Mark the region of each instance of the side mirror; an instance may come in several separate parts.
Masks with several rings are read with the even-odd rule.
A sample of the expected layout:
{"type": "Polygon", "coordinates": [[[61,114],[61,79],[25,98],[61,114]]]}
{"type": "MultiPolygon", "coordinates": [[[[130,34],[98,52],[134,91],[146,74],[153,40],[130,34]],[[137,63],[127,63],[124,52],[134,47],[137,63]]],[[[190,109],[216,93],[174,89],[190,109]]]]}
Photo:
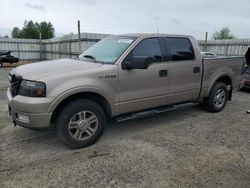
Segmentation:
{"type": "Polygon", "coordinates": [[[129,70],[134,69],[147,69],[149,65],[152,61],[151,58],[147,57],[132,57],[131,60],[125,60],[123,63],[123,64],[122,68],[125,69],[129,70]]]}
{"type": "Polygon", "coordinates": [[[132,62],[127,60],[125,61],[124,62],[122,68],[125,69],[129,70],[133,69],[132,62]]]}

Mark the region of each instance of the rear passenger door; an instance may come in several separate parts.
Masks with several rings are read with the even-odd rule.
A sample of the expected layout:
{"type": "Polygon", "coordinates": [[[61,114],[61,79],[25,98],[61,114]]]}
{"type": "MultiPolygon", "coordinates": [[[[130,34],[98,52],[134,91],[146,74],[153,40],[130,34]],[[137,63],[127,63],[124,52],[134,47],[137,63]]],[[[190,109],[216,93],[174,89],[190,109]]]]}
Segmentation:
{"type": "Polygon", "coordinates": [[[171,37],[166,37],[165,40],[166,49],[169,56],[169,65],[168,69],[169,75],[168,73],[169,79],[169,87],[167,99],[167,103],[175,103],[187,101],[195,99],[199,96],[201,81],[202,72],[201,68],[200,60],[195,57],[194,50],[189,38],[171,37]]]}

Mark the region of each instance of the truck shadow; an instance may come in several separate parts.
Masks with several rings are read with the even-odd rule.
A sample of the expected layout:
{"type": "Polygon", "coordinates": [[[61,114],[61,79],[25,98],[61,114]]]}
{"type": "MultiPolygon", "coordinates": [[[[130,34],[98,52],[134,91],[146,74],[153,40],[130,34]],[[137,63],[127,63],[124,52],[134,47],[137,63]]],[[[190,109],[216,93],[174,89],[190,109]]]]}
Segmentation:
{"type": "Polygon", "coordinates": [[[104,134],[105,134],[109,137],[110,136],[115,132],[116,134],[114,135],[118,135],[122,137],[123,133],[121,132],[129,133],[130,135],[139,133],[144,131],[156,129],[156,128],[167,127],[172,126],[173,122],[183,121],[187,118],[199,116],[202,112],[207,113],[198,105],[194,106],[191,106],[167,112],[159,113],[160,114],[155,114],[144,117],[140,117],[135,119],[123,121],[124,122],[119,122],[113,121],[108,124],[104,134]]]}
{"type": "Polygon", "coordinates": [[[250,93],[250,89],[248,88],[243,88],[239,91],[245,93],[250,93]]]}
{"type": "Polygon", "coordinates": [[[3,167],[11,164],[11,168],[20,168],[25,165],[32,165],[50,161],[54,161],[71,158],[74,154],[79,154],[84,161],[94,151],[102,151],[107,153],[122,149],[119,145],[119,147],[112,147],[124,141],[133,143],[133,140],[138,137],[143,137],[154,132],[160,132],[165,133],[166,129],[170,129],[178,127],[182,129],[184,125],[182,122],[189,121],[188,118],[194,118],[200,115],[204,111],[198,106],[180,109],[174,111],[157,114],[141,118],[120,122],[113,121],[108,123],[102,137],[93,145],[86,148],[75,150],[70,149],[59,140],[53,130],[34,131],[19,127],[10,126],[7,122],[5,125],[9,127],[3,127],[3,123],[0,127],[0,149],[3,161],[3,167]],[[19,161],[21,160],[23,164],[20,166],[19,161]]]}

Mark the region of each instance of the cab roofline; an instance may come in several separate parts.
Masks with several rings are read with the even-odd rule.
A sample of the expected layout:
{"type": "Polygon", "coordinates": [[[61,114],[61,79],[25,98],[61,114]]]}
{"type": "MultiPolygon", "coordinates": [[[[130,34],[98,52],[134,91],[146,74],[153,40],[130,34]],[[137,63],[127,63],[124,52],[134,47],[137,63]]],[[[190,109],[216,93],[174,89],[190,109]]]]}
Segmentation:
{"type": "Polygon", "coordinates": [[[114,35],[115,36],[121,36],[134,37],[138,37],[136,38],[143,37],[193,37],[189,35],[170,34],[160,33],[126,33],[128,34],[124,34],[114,35]]]}

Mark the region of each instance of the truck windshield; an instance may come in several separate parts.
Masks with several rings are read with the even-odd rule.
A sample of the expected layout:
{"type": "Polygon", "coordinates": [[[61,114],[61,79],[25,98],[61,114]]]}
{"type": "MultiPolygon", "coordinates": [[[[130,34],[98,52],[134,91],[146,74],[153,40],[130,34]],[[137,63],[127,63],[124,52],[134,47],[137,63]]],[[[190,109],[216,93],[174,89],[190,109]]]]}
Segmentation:
{"type": "Polygon", "coordinates": [[[116,61],[129,46],[133,43],[136,38],[135,37],[115,36],[111,36],[113,37],[108,37],[98,42],[88,49],[82,53],[79,57],[79,59],[85,61],[101,63],[114,64],[116,61]]]}

